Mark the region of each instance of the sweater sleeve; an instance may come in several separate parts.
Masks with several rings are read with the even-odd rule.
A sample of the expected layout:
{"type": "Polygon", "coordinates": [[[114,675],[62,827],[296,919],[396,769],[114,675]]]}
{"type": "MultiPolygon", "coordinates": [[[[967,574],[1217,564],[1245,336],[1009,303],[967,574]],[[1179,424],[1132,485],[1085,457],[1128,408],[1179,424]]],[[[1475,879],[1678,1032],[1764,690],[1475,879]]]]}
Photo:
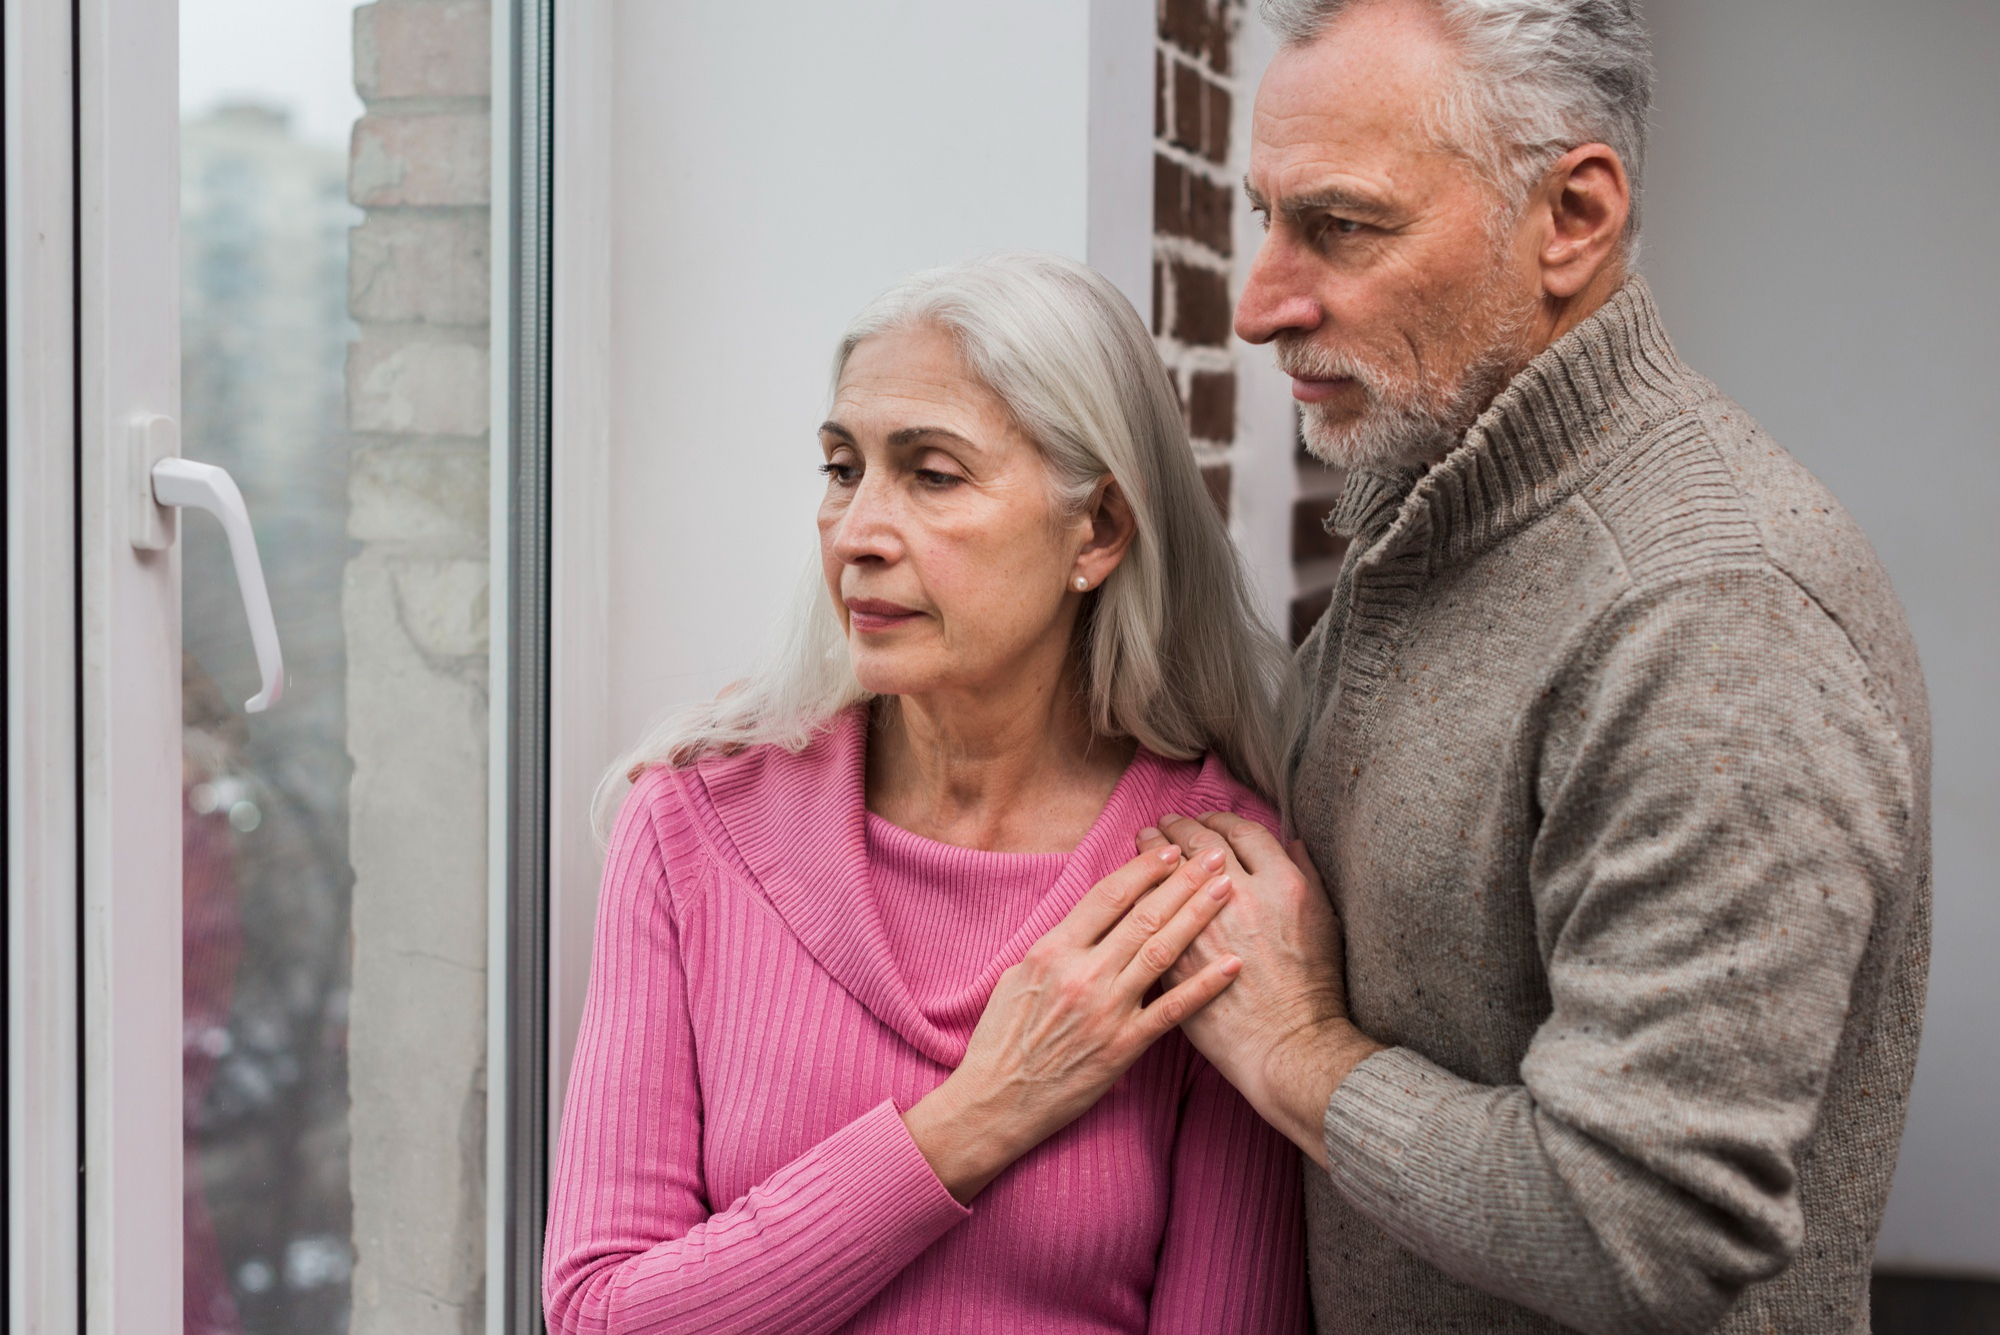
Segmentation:
{"type": "Polygon", "coordinates": [[[1291,1143],[1265,1123],[1207,1061],[1197,1055],[1174,1149],[1171,1201],[1150,1308],[1149,1335],[1302,1335],[1307,1325],[1301,1158],[1291,1143]]]}
{"type": "Polygon", "coordinates": [[[1529,878],[1552,1008],[1520,1064],[1520,1084],[1492,1088],[1465,1080],[1405,1048],[1376,1054],[1338,1087],[1323,1119],[1333,1181],[1349,1201],[1403,1245],[1453,1276],[1587,1332],[1706,1332],[1747,1285],[1782,1271],[1804,1241],[1797,1164],[1816,1124],[1865,944],[1908,869],[1914,791],[1909,759],[1841,628],[1779,572],[1751,568],[1630,594],[1604,618],[1582,659],[1592,670],[1550,695],[1529,878]]]}
{"type": "Polygon", "coordinates": [[[701,1158],[703,1115],[696,1044],[664,862],[648,808],[655,781],[642,781],[625,805],[607,860],[589,990],[566,1100],[546,1236],[544,1303],[549,1330],[562,1333],[821,1332],[840,1326],[938,1238],[968,1215],[939,1182],[888,1101],[868,1111],[719,1211],[707,1200],[701,1158]]]}

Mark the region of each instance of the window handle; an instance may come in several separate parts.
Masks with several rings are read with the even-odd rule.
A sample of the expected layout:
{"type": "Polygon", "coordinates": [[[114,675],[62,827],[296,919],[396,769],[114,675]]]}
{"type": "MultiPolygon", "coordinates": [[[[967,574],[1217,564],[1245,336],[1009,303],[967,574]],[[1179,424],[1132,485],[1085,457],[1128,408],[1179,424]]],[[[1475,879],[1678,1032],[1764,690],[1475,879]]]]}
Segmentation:
{"type": "Polygon", "coordinates": [[[224,468],[175,457],[164,457],[151,465],[151,496],[160,506],[202,509],[217,517],[227,537],[262,679],[262,689],[244,705],[246,713],[259,713],[281,698],[284,681],[282,658],[275,622],[248,513],[237,485],[224,468]]]}

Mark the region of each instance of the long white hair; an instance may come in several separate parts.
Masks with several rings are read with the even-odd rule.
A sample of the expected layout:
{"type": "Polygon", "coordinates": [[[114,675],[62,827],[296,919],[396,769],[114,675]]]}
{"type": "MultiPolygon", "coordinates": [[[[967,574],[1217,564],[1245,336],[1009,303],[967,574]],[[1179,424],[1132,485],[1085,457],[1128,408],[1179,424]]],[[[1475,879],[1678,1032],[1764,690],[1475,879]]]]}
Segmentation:
{"type": "MultiPolygon", "coordinates": [[[[1139,315],[1113,284],[1089,267],[1049,253],[1007,252],[916,274],[885,291],[854,319],[839,342],[832,371],[835,389],[850,355],[865,340],[892,330],[925,325],[951,334],[973,372],[1002,401],[1045,458],[1056,505],[1080,513],[1106,475],[1115,480],[1136,518],[1136,534],[1121,563],[1085,601],[1076,645],[1091,725],[1099,737],[1130,737],[1165,758],[1192,759],[1214,750],[1238,779],[1273,801],[1280,797],[1283,714],[1289,700],[1290,655],[1254,608],[1241,562],[1199,476],[1172,385],[1139,315]]],[[[798,752],[841,711],[871,698],[853,674],[843,630],[816,560],[802,575],[786,618],[756,671],[724,696],[680,710],[661,721],[607,773],[594,805],[601,830],[629,781],[649,767],[688,765],[707,753],[770,743],[798,752]]]]}

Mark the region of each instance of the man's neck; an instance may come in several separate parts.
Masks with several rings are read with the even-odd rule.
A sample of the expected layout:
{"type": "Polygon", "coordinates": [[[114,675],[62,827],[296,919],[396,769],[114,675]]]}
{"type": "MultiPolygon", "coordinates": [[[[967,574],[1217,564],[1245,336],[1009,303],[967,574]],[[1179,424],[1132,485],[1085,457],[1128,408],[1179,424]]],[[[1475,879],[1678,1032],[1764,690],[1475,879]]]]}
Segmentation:
{"type": "Polygon", "coordinates": [[[1620,256],[1606,265],[1577,293],[1567,299],[1545,298],[1543,304],[1545,316],[1543,325],[1546,335],[1534,349],[1530,359],[1558,341],[1604,307],[1628,281],[1631,271],[1620,256]]]}

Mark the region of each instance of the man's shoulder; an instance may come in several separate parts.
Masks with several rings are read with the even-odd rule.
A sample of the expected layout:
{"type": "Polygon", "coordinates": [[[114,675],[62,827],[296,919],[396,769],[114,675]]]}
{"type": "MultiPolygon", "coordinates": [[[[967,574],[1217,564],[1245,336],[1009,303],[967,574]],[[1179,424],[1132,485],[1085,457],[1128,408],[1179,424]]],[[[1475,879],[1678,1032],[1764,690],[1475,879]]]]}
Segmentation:
{"type": "Polygon", "coordinates": [[[1877,556],[1858,524],[1830,491],[1743,408],[1706,381],[1694,380],[1676,412],[1645,425],[1578,489],[1578,498],[1602,524],[1633,584],[1643,585],[1725,566],[1768,565],[1785,575],[1837,615],[1846,605],[1896,599],[1877,556]]]}
{"type": "Polygon", "coordinates": [[[1922,710],[1922,685],[1906,614],[1882,563],[1856,520],[1808,468],[1774,439],[1748,411],[1707,381],[1694,377],[1678,411],[1641,429],[1578,493],[1616,548],[1627,590],[1642,596],[1648,589],[1731,569],[1762,568],[1779,576],[1845,635],[1896,713],[1906,718],[1922,710]]]}

